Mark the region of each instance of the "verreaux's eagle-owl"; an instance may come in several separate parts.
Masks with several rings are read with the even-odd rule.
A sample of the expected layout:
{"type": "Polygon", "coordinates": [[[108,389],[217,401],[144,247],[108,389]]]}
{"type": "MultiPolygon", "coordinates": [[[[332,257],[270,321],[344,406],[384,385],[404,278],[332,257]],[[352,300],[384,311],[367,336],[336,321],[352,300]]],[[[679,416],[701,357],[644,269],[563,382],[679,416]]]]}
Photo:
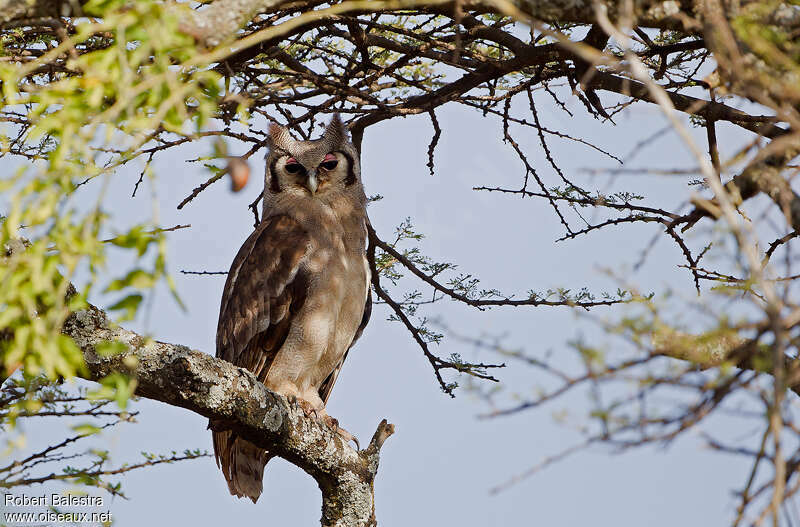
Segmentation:
{"type": "MultiPolygon", "coordinates": [[[[317,141],[295,141],[285,128],[274,124],[269,127],[262,221],[244,243],[232,263],[223,292],[217,332],[216,356],[248,369],[268,388],[297,400],[307,412],[326,418],[325,406],[348,352],[367,324],[371,309],[369,289],[370,273],[366,258],[366,199],[361,179],[359,156],[337,114],[317,141]]],[[[231,494],[257,501],[262,491],[263,470],[272,455],[212,421],[215,457],[226,478],[231,494]]]]}

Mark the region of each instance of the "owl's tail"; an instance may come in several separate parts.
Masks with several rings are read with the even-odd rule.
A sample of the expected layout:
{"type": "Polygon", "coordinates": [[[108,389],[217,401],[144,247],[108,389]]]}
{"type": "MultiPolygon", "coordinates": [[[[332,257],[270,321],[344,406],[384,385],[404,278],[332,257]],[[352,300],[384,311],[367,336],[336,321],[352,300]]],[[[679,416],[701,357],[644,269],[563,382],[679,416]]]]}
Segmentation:
{"type": "Polygon", "coordinates": [[[273,456],[263,449],[237,436],[232,431],[214,431],[213,436],[213,444],[217,465],[221,468],[228,485],[231,494],[240,497],[249,497],[255,504],[263,491],[263,474],[266,464],[273,456]]]}

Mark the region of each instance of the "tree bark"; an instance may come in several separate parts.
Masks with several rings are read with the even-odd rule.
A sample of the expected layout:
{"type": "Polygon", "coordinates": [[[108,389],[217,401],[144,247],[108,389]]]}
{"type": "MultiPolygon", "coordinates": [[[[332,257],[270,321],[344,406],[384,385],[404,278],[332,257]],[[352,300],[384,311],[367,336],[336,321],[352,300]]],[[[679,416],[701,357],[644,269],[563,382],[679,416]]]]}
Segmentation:
{"type": "MultiPolygon", "coordinates": [[[[320,3],[313,0],[306,2],[295,2],[288,0],[214,0],[206,8],[195,13],[191,20],[186,20],[185,30],[207,46],[215,46],[233,37],[235,33],[257,14],[276,10],[284,5],[294,7],[298,10],[312,8],[320,3]]],[[[493,12],[503,11],[510,8],[529,18],[548,22],[557,21],[561,23],[591,23],[595,21],[594,4],[592,0],[510,0],[506,6],[493,1],[477,0],[463,0],[451,3],[431,2],[438,9],[455,9],[457,2],[460,9],[493,12]]],[[[697,15],[694,4],[688,0],[634,0],[630,2],[616,0],[604,2],[612,19],[622,15],[624,10],[631,8],[641,26],[686,30],[679,14],[697,15]]],[[[0,0],[0,26],[13,22],[41,18],[55,18],[61,16],[82,16],[80,5],[86,0],[0,0]]],[[[376,6],[377,10],[400,9],[404,7],[425,8],[425,0],[399,0],[390,6],[376,6]]],[[[361,11],[371,11],[367,2],[359,1],[361,11]]]]}
{"type": "Polygon", "coordinates": [[[113,372],[123,372],[137,379],[136,395],[188,409],[203,416],[228,423],[231,430],[258,446],[268,450],[300,467],[316,480],[322,492],[322,526],[327,527],[359,527],[376,525],[374,498],[374,480],[378,469],[380,448],[395,429],[383,419],[366,449],[358,451],[345,442],[336,432],[320,421],[307,417],[299,406],[289,403],[285,397],[265,388],[249,371],[185,346],[149,340],[113,324],[102,310],[90,305],[88,309],[71,314],[64,325],[63,332],[74,339],[83,352],[88,370],[84,378],[96,381],[113,372]],[[96,345],[105,341],[117,341],[127,345],[128,351],[110,356],[96,354],[96,345]]]}

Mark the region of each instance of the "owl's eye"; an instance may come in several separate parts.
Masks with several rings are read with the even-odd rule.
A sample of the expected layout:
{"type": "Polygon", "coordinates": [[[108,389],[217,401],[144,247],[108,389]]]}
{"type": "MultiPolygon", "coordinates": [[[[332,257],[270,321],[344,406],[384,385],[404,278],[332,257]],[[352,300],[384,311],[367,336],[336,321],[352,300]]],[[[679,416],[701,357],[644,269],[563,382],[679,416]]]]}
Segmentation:
{"type": "Polygon", "coordinates": [[[286,161],[285,167],[286,171],[292,174],[299,173],[304,170],[303,166],[293,158],[291,158],[286,161]]]}
{"type": "Polygon", "coordinates": [[[323,161],[320,166],[325,169],[329,171],[335,169],[338,164],[338,160],[335,155],[329,153],[325,157],[323,161]]]}

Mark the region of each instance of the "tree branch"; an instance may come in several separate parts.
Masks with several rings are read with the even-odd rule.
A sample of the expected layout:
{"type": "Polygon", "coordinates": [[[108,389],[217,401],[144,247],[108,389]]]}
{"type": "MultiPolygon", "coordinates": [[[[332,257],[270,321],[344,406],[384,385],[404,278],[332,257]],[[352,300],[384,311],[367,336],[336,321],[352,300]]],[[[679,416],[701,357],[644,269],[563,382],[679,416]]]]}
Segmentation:
{"type": "MultiPolygon", "coordinates": [[[[783,147],[780,153],[759,156],[748,164],[742,171],[731,179],[725,186],[726,190],[731,194],[737,206],[760,193],[766,194],[774,203],[780,207],[790,227],[796,231],[800,230],[800,196],[792,188],[790,182],[783,177],[782,172],[787,164],[800,153],[800,147],[797,138],[791,134],[783,144],[777,143],[778,148],[783,147]]],[[[682,223],[686,223],[685,230],[691,227],[703,217],[716,217],[716,200],[703,200],[702,202],[695,200],[695,208],[689,213],[678,220],[682,223]]]]}
{"type": "MultiPolygon", "coordinates": [[[[773,116],[754,116],[718,102],[701,99],[674,92],[665,92],[677,110],[702,117],[707,120],[730,122],[755,133],[771,139],[789,134],[788,130],[774,124],[778,119],[773,116]]],[[[600,71],[595,71],[590,80],[589,85],[593,88],[609,91],[628,96],[638,100],[654,103],[656,102],[646,85],[638,81],[600,71]]]]}
{"type": "Polygon", "coordinates": [[[61,16],[69,16],[73,11],[72,3],[60,0],[0,0],[0,26],[4,26],[8,23],[25,19],[42,18],[57,18],[61,16]]]}
{"type": "MultiPolygon", "coordinates": [[[[773,363],[771,350],[766,350],[759,346],[758,340],[760,335],[750,340],[743,338],[736,333],[709,334],[700,336],[682,332],[666,326],[658,326],[652,334],[653,355],[661,355],[693,363],[700,369],[716,368],[728,364],[744,370],[750,370],[773,376],[777,366],[773,363]]],[[[800,396],[800,379],[796,360],[785,355],[782,367],[790,373],[786,387],[800,396]]],[[[800,323],[800,311],[796,310],[784,318],[781,323],[784,328],[790,329],[800,323]]]]}
{"type": "Polygon", "coordinates": [[[357,451],[344,441],[336,432],[320,421],[307,417],[299,406],[289,403],[286,398],[265,388],[249,371],[185,346],[148,340],[137,334],[114,325],[100,309],[90,305],[88,309],[71,314],[63,326],[63,333],[73,338],[84,354],[88,370],[85,378],[96,381],[114,372],[127,373],[137,379],[136,395],[187,409],[203,416],[227,423],[239,436],[291,462],[304,470],[316,480],[322,492],[322,526],[359,527],[376,525],[374,506],[374,480],[378,467],[380,447],[395,429],[383,419],[367,449],[357,451]],[[95,352],[96,345],[105,341],[117,341],[128,345],[128,351],[111,356],[101,356],[95,352]]]}
{"type": "MultiPolygon", "coordinates": [[[[215,0],[184,23],[183,30],[196,38],[198,42],[208,47],[214,47],[231,38],[257,14],[284,8],[308,11],[321,3],[314,0],[307,2],[294,2],[290,0],[215,0]]],[[[548,2],[537,0],[515,0],[503,2],[486,1],[462,1],[462,9],[483,12],[503,12],[511,10],[531,19],[550,21],[588,23],[594,22],[595,18],[591,2],[575,2],[571,0],[559,0],[548,2]]],[[[68,16],[80,16],[81,0],[0,0],[0,24],[34,18],[68,16]]],[[[673,0],[635,0],[631,6],[639,18],[640,25],[646,26],[683,29],[681,21],[675,16],[680,12],[694,14],[693,5],[686,0],[677,3],[673,0]]],[[[618,2],[607,2],[612,18],[623,9],[627,9],[628,3],[618,2]]],[[[408,6],[423,7],[425,2],[408,0],[408,6]]],[[[405,6],[400,2],[395,6],[390,6],[379,10],[395,10],[405,6]]],[[[450,4],[437,3],[437,8],[453,10],[450,4]]],[[[371,11],[365,4],[364,11],[371,11]]],[[[327,17],[332,21],[335,17],[327,17]]]]}

